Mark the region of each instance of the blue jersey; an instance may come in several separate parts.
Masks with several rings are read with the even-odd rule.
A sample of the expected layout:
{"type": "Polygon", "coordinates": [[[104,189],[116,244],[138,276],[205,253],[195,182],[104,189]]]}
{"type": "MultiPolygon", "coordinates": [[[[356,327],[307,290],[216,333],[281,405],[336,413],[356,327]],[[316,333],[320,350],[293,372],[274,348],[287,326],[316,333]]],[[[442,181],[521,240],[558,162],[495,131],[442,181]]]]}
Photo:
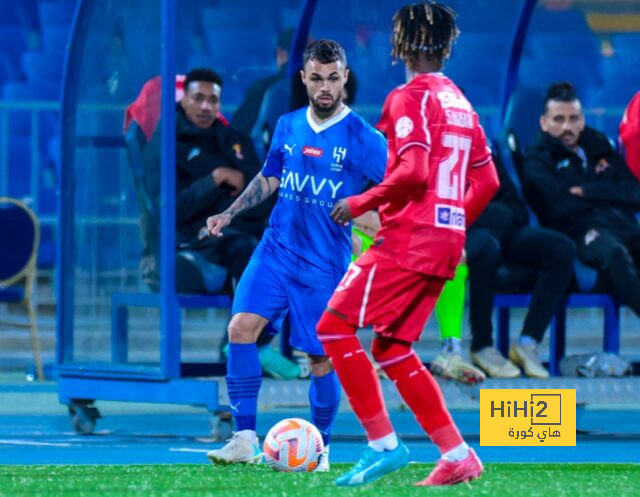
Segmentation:
{"type": "Polygon", "coordinates": [[[378,183],[383,179],[387,156],[387,143],[382,134],[345,106],[339,114],[320,125],[313,121],[310,106],[285,115],[278,120],[269,151],[262,170],[262,176],[280,179],[279,197],[271,215],[268,237],[273,237],[278,244],[319,269],[341,275],[345,272],[350,260],[351,248],[351,226],[341,226],[331,221],[330,214],[337,200],[362,192],[368,179],[378,183]]]}

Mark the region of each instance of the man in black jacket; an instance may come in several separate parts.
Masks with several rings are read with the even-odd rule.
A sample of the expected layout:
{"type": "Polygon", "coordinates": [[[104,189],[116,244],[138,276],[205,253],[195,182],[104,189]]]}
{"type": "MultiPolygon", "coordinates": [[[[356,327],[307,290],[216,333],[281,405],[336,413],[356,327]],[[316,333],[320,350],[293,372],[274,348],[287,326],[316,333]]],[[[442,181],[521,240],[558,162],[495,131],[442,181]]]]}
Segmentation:
{"type": "Polygon", "coordinates": [[[507,378],[520,376],[518,365],[528,377],[547,378],[549,373],[540,362],[537,349],[554,314],[562,303],[572,279],[575,254],[575,244],[565,236],[552,230],[530,226],[528,213],[515,185],[497,155],[494,159],[500,179],[500,189],[483,213],[467,232],[466,250],[469,273],[469,304],[472,339],[471,360],[490,376],[507,378]],[[492,317],[494,295],[498,290],[506,292],[532,292],[532,299],[523,324],[520,339],[509,349],[509,359],[504,358],[492,344],[492,317]]]}
{"type": "Polygon", "coordinates": [[[202,231],[208,216],[225,210],[243,190],[246,182],[259,171],[260,166],[249,138],[230,127],[219,118],[222,81],[215,72],[205,69],[194,69],[185,78],[185,94],[177,106],[176,123],[176,148],[177,170],[176,215],[177,243],[203,254],[207,260],[228,268],[230,280],[238,280],[265,228],[271,205],[256,208],[235,219],[223,237],[216,239],[205,236],[206,230],[202,231]]]}
{"type": "Polygon", "coordinates": [[[550,86],[545,100],[544,113],[540,118],[541,132],[525,154],[523,165],[523,187],[525,196],[536,212],[542,224],[567,234],[577,242],[579,260],[599,271],[600,279],[623,304],[627,305],[640,317],[640,279],[637,266],[640,261],[640,226],[635,214],[640,210],[640,185],[630,171],[624,160],[612,147],[605,135],[586,126],[581,104],[571,84],[559,83],[550,86]]]}
{"type": "MultiPolygon", "coordinates": [[[[176,107],[176,241],[178,250],[188,250],[200,254],[206,261],[225,267],[228,273],[226,286],[233,289],[245,268],[266,226],[273,203],[268,202],[246,211],[225,228],[224,237],[209,237],[206,228],[206,217],[226,210],[244,188],[248,179],[254,177],[261,168],[249,137],[231,128],[220,114],[222,83],[220,76],[209,69],[200,68],[189,71],[184,82],[184,95],[176,107]]],[[[300,370],[297,364],[288,361],[268,345],[273,337],[266,330],[259,339],[261,365],[265,371],[276,377],[292,378],[298,376],[300,370]]],[[[207,293],[199,270],[178,258],[176,269],[176,287],[180,293],[207,293]]],[[[152,155],[146,155],[145,160],[147,189],[159,193],[160,189],[158,146],[145,147],[152,155]]],[[[157,131],[152,140],[160,139],[157,131]]]]}

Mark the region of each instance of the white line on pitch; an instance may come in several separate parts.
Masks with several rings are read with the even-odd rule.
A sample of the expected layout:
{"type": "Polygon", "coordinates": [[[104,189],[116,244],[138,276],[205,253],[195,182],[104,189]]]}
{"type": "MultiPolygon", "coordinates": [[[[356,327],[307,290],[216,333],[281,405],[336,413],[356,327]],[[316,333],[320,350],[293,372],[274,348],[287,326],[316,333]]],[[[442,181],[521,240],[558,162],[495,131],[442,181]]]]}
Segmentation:
{"type": "Polygon", "coordinates": [[[206,453],[210,450],[204,449],[200,449],[182,448],[171,448],[168,450],[176,452],[187,452],[202,453],[206,453]]]}
{"type": "Polygon", "coordinates": [[[42,442],[38,442],[23,440],[4,440],[0,439],[0,444],[16,445],[33,446],[42,446],[65,447],[69,447],[72,445],[68,443],[56,443],[42,442]]]}

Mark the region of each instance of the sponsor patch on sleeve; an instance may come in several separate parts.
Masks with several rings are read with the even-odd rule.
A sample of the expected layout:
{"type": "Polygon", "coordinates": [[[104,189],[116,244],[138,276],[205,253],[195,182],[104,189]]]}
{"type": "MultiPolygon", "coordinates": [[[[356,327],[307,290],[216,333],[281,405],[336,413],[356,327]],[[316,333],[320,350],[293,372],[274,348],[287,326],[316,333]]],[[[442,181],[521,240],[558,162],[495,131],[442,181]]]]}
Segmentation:
{"type": "Polygon", "coordinates": [[[407,116],[401,116],[396,122],[395,129],[396,135],[399,139],[405,138],[413,131],[414,127],[413,121],[407,116]]]}

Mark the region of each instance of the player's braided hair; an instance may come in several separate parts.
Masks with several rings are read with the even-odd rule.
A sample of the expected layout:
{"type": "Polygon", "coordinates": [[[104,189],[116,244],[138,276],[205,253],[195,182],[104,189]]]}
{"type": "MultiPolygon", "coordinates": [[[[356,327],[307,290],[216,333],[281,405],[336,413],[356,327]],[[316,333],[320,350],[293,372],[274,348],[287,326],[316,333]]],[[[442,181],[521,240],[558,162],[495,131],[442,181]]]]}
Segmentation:
{"type": "Polygon", "coordinates": [[[401,59],[411,67],[419,57],[420,52],[425,52],[429,60],[444,61],[450,54],[453,43],[460,33],[455,21],[457,15],[455,11],[445,5],[429,0],[425,0],[424,2],[406,5],[398,10],[393,18],[392,45],[391,54],[394,60],[401,59]]]}

